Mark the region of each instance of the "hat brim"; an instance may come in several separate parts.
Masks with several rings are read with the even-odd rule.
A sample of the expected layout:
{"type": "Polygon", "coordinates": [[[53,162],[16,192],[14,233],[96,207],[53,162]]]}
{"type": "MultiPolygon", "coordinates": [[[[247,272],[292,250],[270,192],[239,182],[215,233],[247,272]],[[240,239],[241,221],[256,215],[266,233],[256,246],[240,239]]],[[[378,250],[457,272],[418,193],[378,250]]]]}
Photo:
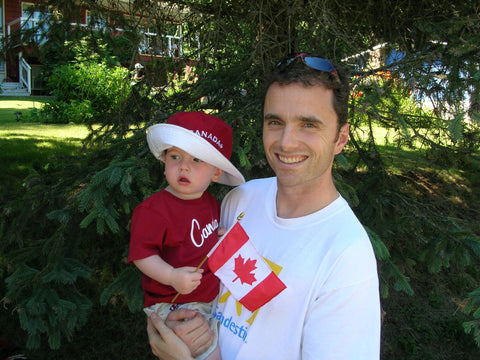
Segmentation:
{"type": "Polygon", "coordinates": [[[206,140],[197,135],[192,131],[176,125],[168,124],[157,124],[150,127],[147,132],[147,142],[151,152],[159,160],[164,161],[164,154],[165,150],[172,147],[176,147],[224,171],[224,172],[217,182],[232,186],[236,186],[245,182],[244,177],[236,167],[212,145],[206,140]]]}

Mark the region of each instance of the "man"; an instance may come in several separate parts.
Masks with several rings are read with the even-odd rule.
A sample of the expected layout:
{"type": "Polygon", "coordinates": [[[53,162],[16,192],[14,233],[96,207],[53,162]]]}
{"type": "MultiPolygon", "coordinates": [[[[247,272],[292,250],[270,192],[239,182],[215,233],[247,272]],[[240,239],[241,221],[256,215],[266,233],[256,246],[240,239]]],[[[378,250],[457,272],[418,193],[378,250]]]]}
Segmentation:
{"type": "MultiPolygon", "coordinates": [[[[346,77],[327,60],[312,55],[301,54],[285,59],[277,66],[268,84],[264,102],[263,142],[268,162],[276,174],[275,178],[253,180],[232,190],[222,202],[221,225],[230,227],[239,213],[246,212],[241,223],[262,256],[272,265],[287,288],[253,314],[241,306],[224,288],[221,292],[214,315],[219,321],[219,346],[222,359],[315,359],[370,360],[379,359],[380,347],[380,305],[375,257],[367,234],[345,201],[336,190],[332,174],[334,156],[340,153],[348,140],[349,126],[346,122],[347,116],[348,84],[346,77]]],[[[148,331],[153,353],[162,358],[187,359],[191,357],[171,355],[187,348],[157,319],[150,319],[148,331]]],[[[209,336],[201,319],[195,315],[191,321],[167,321],[195,354],[209,336]]],[[[172,316],[171,320],[182,320],[194,315],[185,313],[172,316]]]]}

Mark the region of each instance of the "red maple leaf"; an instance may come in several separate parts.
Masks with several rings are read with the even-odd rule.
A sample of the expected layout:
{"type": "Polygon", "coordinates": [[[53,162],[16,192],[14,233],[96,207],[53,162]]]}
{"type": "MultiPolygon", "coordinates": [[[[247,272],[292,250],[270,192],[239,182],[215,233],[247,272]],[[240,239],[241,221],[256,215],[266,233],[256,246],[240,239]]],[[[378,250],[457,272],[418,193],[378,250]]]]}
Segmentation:
{"type": "Polygon", "coordinates": [[[235,266],[234,273],[238,276],[231,282],[235,282],[239,278],[242,284],[246,283],[250,285],[257,280],[256,279],[254,274],[254,270],[257,269],[256,264],[256,260],[249,259],[245,260],[240,254],[235,260],[235,266]]]}

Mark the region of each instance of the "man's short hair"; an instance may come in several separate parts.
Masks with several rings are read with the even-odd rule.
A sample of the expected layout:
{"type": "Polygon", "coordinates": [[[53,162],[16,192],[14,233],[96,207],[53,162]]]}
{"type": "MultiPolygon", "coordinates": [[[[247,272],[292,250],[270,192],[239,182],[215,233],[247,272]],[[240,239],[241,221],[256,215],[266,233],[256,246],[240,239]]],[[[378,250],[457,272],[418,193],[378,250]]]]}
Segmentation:
{"type": "MultiPolygon", "coordinates": [[[[302,57],[298,56],[289,61],[282,61],[275,67],[266,83],[264,95],[264,99],[269,88],[273,83],[277,83],[281,85],[286,85],[294,83],[302,83],[305,87],[316,86],[322,86],[333,91],[333,106],[338,118],[338,132],[343,125],[347,123],[348,113],[348,104],[350,89],[348,79],[344,71],[338,67],[334,65],[336,71],[330,72],[317,70],[305,64],[302,57]]],[[[317,55],[308,55],[314,57],[317,55]]]]}

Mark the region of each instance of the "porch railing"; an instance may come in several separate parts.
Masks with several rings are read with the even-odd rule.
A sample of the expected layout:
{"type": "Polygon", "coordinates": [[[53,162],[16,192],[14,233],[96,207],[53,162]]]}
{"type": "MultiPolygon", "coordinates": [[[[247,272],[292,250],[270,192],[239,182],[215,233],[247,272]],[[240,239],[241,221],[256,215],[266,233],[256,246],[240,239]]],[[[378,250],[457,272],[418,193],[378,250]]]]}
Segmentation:
{"type": "Polygon", "coordinates": [[[24,86],[25,86],[27,90],[29,95],[31,94],[32,80],[31,72],[31,67],[19,53],[19,65],[20,83],[24,86]]]}

